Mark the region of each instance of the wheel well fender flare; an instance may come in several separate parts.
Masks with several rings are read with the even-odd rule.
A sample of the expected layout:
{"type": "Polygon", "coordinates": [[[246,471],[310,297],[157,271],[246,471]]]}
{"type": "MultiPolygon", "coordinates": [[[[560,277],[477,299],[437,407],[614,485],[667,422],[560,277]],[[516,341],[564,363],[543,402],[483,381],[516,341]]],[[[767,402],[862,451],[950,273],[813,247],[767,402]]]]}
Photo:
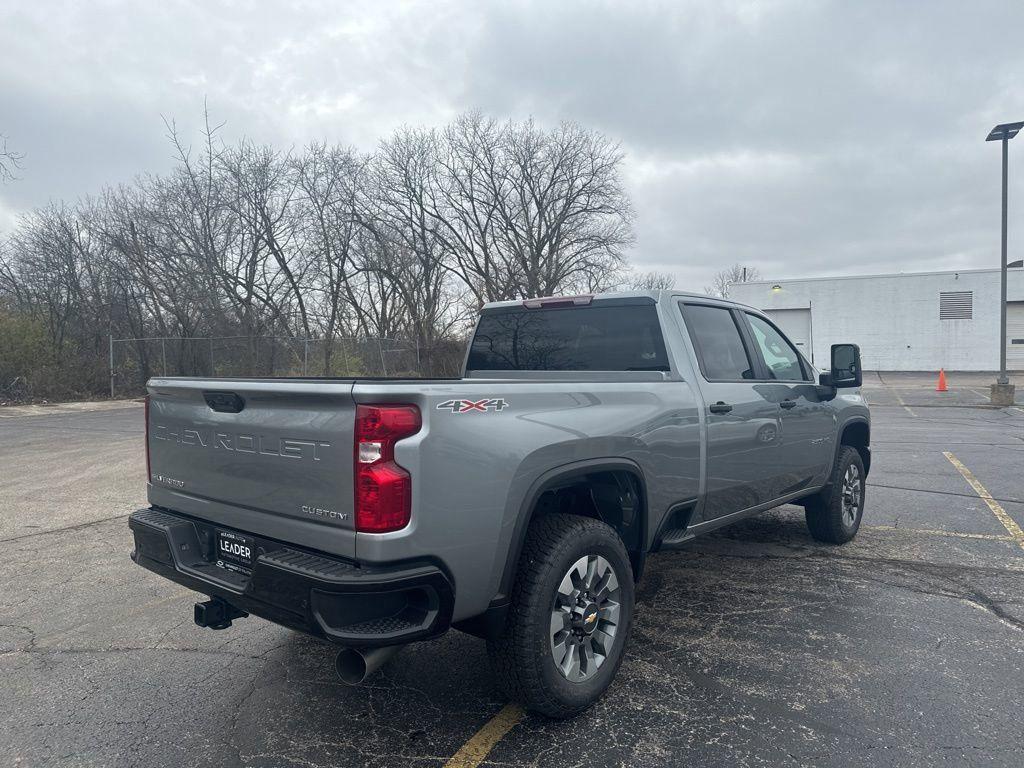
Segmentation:
{"type": "Polygon", "coordinates": [[[630,552],[636,578],[638,578],[642,569],[648,521],[646,483],[642,469],[635,461],[622,458],[593,458],[558,466],[543,473],[532,483],[520,503],[499,586],[500,595],[510,595],[529,525],[537,511],[538,501],[545,492],[579,478],[599,472],[611,471],[628,473],[638,482],[640,497],[640,508],[638,517],[640,549],[636,552],[630,552]]]}
{"type": "Polygon", "coordinates": [[[852,426],[863,427],[866,433],[866,438],[864,446],[865,451],[862,455],[865,467],[865,474],[869,474],[870,468],[870,423],[867,418],[860,416],[854,416],[840,423],[837,429],[833,461],[833,466],[838,457],[843,445],[849,445],[849,443],[844,443],[842,439],[846,431],[852,426]]]}

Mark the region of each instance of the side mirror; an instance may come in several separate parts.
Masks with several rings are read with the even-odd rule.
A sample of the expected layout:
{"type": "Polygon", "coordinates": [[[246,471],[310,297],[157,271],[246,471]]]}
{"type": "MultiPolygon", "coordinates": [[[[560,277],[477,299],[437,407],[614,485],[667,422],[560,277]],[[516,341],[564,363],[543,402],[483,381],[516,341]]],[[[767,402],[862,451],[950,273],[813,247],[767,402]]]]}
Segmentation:
{"type": "Polygon", "coordinates": [[[833,344],[831,348],[831,371],[827,374],[822,374],[821,384],[837,388],[851,388],[860,387],[862,383],[862,368],[859,347],[855,344],[833,344]]]}

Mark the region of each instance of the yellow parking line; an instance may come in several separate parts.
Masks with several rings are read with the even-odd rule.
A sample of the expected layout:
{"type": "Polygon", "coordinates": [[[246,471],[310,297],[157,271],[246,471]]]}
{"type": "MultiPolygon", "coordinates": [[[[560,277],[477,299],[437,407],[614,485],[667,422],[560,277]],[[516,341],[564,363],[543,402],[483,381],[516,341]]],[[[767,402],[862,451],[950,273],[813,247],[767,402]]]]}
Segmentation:
{"type": "Polygon", "coordinates": [[[493,717],[470,738],[456,754],[452,756],[446,764],[446,768],[475,768],[480,765],[494,747],[524,716],[524,711],[516,705],[508,704],[493,717]]]}
{"type": "Polygon", "coordinates": [[[987,505],[999,521],[1023,550],[1024,548],[1024,531],[974,476],[972,472],[950,452],[943,452],[945,457],[953,464],[971,487],[987,505]]]}

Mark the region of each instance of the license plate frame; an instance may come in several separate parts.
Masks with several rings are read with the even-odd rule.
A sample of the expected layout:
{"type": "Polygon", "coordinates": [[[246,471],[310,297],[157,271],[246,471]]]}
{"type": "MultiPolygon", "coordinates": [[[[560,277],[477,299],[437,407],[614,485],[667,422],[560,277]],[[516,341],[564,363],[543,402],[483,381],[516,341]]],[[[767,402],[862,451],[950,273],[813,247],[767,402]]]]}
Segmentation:
{"type": "Polygon", "coordinates": [[[247,574],[251,572],[252,566],[255,556],[255,538],[231,531],[217,529],[215,537],[215,548],[214,557],[217,566],[230,570],[247,574]]]}

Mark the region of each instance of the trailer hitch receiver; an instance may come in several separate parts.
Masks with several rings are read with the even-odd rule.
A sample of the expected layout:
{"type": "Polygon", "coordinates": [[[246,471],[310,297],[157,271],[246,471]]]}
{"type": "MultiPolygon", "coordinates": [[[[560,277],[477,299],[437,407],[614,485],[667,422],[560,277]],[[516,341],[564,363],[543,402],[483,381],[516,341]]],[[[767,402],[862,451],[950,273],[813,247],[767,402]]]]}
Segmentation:
{"type": "Polygon", "coordinates": [[[197,626],[218,630],[229,628],[234,619],[247,617],[248,613],[241,611],[222,599],[215,597],[205,602],[196,603],[194,607],[194,620],[197,626]]]}

